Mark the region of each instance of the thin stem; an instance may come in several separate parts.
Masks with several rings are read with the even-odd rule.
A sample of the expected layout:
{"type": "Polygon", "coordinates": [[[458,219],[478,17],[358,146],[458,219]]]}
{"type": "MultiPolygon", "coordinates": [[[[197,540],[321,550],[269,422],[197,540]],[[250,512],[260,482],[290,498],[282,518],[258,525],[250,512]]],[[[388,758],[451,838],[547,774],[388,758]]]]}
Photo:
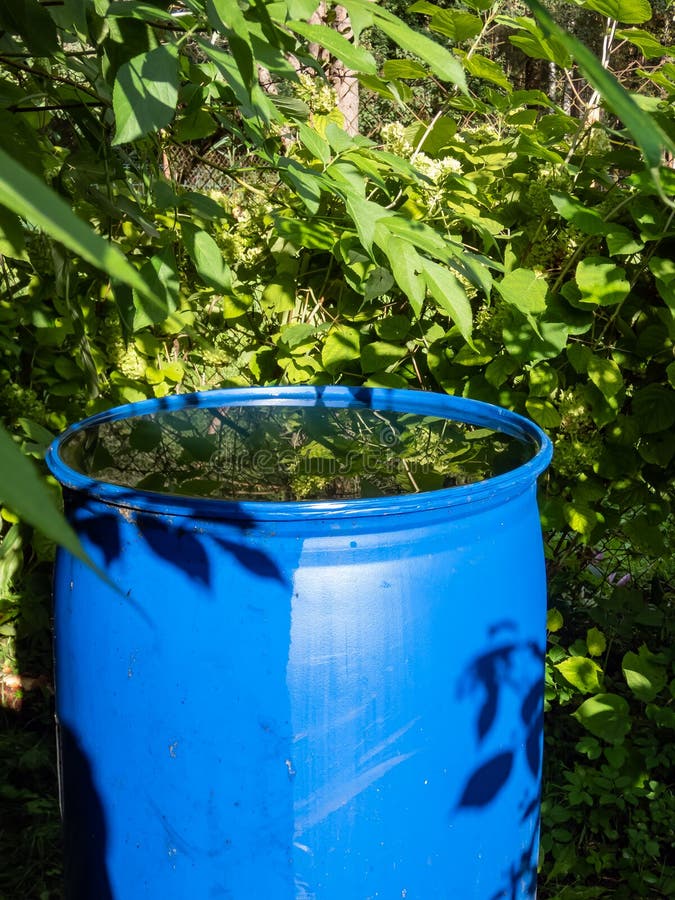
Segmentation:
{"type": "Polygon", "coordinates": [[[92,97],[103,105],[110,105],[108,101],[103,100],[96,92],[89,88],[75,82],[70,79],[63,76],[48,72],[18,63],[6,58],[6,55],[0,55],[0,63],[4,63],[10,67],[37,77],[41,77],[51,81],[56,81],[70,86],[92,97]]]}

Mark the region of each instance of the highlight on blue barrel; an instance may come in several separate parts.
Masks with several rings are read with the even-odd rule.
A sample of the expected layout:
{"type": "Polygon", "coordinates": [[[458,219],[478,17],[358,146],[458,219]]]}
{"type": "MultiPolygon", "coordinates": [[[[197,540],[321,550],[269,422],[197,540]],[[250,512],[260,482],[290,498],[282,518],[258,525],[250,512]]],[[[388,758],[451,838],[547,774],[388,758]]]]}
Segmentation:
{"type": "Polygon", "coordinates": [[[56,692],[66,863],[66,896],[72,900],[208,900],[490,900],[535,897],[542,743],[545,570],[536,495],[537,480],[551,460],[551,443],[535,424],[511,412],[479,402],[428,392],[328,386],[229,389],[150,400],[110,410],[72,427],[52,444],[46,461],[64,488],[66,513],[90,557],[107,574],[107,583],[83,562],[60,550],[55,575],[56,692]]]}

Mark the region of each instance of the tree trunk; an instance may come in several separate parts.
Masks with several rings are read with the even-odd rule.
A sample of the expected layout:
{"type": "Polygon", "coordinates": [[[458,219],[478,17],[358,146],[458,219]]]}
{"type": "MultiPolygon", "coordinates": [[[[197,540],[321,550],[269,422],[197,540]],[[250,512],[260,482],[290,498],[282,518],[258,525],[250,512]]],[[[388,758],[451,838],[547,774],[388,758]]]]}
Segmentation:
{"type": "MultiPolygon", "coordinates": [[[[354,135],[358,132],[359,122],[359,85],[355,72],[347,67],[340,61],[330,56],[329,52],[317,44],[309,44],[309,52],[323,64],[327,79],[337,93],[337,107],[343,116],[345,129],[349,135],[354,135]]],[[[322,24],[331,26],[349,41],[354,37],[348,12],[341,4],[328,9],[325,0],[321,1],[318,8],[309,20],[310,24],[322,24]]]]}

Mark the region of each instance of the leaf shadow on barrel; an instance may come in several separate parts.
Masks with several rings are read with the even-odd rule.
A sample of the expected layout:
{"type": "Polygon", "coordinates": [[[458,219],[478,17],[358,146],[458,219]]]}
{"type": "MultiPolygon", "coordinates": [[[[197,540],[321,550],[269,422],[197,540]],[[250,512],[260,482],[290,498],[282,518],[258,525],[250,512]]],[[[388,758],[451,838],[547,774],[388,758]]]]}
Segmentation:
{"type": "Polygon", "coordinates": [[[456,809],[481,811],[496,802],[515,774],[519,762],[525,762],[522,796],[513,814],[521,833],[528,836],[519,855],[501,875],[505,882],[488,900],[515,900],[536,895],[537,861],[540,809],[544,684],[544,650],[531,640],[518,639],[516,622],[505,620],[490,627],[487,647],[470,661],[458,685],[458,697],[471,696],[477,710],[475,722],[476,755],[479,762],[466,778],[456,809]],[[516,710],[507,739],[503,727],[500,733],[499,716],[504,707],[516,710]],[[499,737],[497,751],[490,750],[491,738],[499,737]]]}
{"type": "MultiPolygon", "coordinates": [[[[198,598],[211,629],[202,630],[200,639],[212,650],[226,633],[232,642],[227,655],[233,671],[255,671],[255,678],[224,692],[219,685],[209,696],[220,696],[219,721],[239,721],[239,742],[226,730],[217,746],[209,737],[209,762],[215,767],[206,780],[221,778],[221,789],[230,791],[230,802],[213,802],[202,777],[192,779],[194,805],[202,810],[193,823],[200,827],[209,815],[214,819],[208,837],[189,838],[190,828],[176,811],[181,792],[159,797],[137,793],[147,808],[148,822],[160,824],[169,855],[161,854],[162,862],[183,871],[187,861],[199,860],[199,875],[226,896],[237,896],[237,865],[225,866],[225,859],[245,858],[246,844],[253,846],[253,835],[269,835],[272,875],[259,864],[260,895],[291,899],[292,880],[286,872],[292,855],[293,811],[287,766],[274,773],[274,787],[251,805],[228,772],[239,765],[244,773],[249,796],[256,796],[258,776],[270,760],[291,760],[292,748],[286,678],[290,642],[292,577],[297,558],[280,559],[265,550],[258,523],[231,502],[227,510],[236,514],[210,523],[197,506],[183,506],[182,516],[139,511],[136,491],[120,492],[116,506],[73,494],[66,498],[69,517],[90,555],[112,580],[113,588],[100,581],[100,595],[93,605],[119,612],[121,599],[149,626],[152,636],[139,631],[127,649],[135,657],[165,655],[166,671],[180,672],[164,690],[162,704],[170,712],[173,697],[184,727],[185,708],[200,709],[200,693],[193,689],[199,664],[184,637],[174,641],[167,636],[189,584],[194,585],[193,602],[198,598]],[[239,763],[241,742],[247,745],[249,762],[239,763]],[[256,583],[263,599],[255,606],[255,593],[246,589],[256,583]],[[238,695],[256,700],[241,710],[238,695]],[[218,637],[221,621],[229,628],[218,637]],[[175,589],[179,572],[185,583],[175,589]],[[242,613],[231,617],[233,606],[242,613]],[[183,697],[191,702],[178,707],[183,697]],[[265,810],[274,805],[274,816],[265,810]]],[[[67,900],[113,899],[92,868],[79,860],[81,836],[92,844],[90,856],[100,860],[110,855],[106,835],[124,828],[111,801],[110,760],[100,742],[91,759],[102,767],[101,802],[97,800],[89,766],[80,747],[88,745],[82,722],[76,716],[60,738],[64,748],[63,790],[66,797],[66,875],[73,892],[67,900]],[[91,809],[92,825],[87,832],[83,819],[86,809],[91,809]]],[[[183,732],[171,732],[168,754],[174,767],[183,765],[183,732]]],[[[134,736],[130,733],[129,752],[136,768],[148,762],[134,736]]],[[[86,583],[98,590],[94,574],[85,570],[86,583]]],[[[110,868],[116,889],[122,875],[110,868]]],[[[292,550],[299,555],[302,543],[292,542],[292,550]]],[[[71,602],[67,592],[60,598],[63,606],[71,602]]],[[[94,599],[89,592],[82,602],[91,605],[94,599]]],[[[112,703],[109,693],[98,702],[112,703]]],[[[121,794],[117,804],[131,801],[121,794]]],[[[210,732],[220,727],[211,720],[210,732]]]]}
{"type": "Polygon", "coordinates": [[[91,764],[72,731],[61,722],[57,729],[60,763],[60,785],[64,831],[64,839],[66,900],[83,900],[94,897],[98,900],[114,900],[106,863],[107,828],[102,804],[94,781],[91,764]]]}
{"type": "MultiPolygon", "coordinates": [[[[208,588],[212,585],[213,571],[205,545],[210,540],[230,554],[237,563],[257,576],[287,584],[287,579],[273,558],[260,549],[247,545],[245,541],[224,539],[204,532],[203,527],[191,523],[204,519],[200,509],[187,507],[181,517],[142,512],[134,508],[138,501],[137,491],[119,494],[118,503],[109,513],[93,514],[88,510],[86,501],[82,504],[76,495],[65,497],[69,518],[80,538],[100,552],[104,572],[123,555],[123,538],[128,539],[124,531],[125,525],[134,525],[136,535],[142,539],[148,549],[166,563],[182,572],[188,579],[193,580],[208,588]]],[[[253,527],[254,520],[237,507],[228,523],[239,532],[247,532],[253,527]]]]}

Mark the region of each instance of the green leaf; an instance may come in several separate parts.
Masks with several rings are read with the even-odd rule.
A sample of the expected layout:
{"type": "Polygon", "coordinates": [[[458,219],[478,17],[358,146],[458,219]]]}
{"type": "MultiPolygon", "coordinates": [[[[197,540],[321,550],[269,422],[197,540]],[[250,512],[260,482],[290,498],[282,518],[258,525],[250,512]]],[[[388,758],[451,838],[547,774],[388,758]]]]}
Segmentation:
{"type": "Polygon", "coordinates": [[[485,370],[484,375],[487,382],[495,388],[501,387],[510,375],[514,374],[518,367],[517,361],[507,354],[501,354],[491,361],[485,370]]]}
{"type": "MultiPolygon", "coordinates": [[[[590,83],[601,95],[614,114],[621,119],[642,151],[647,165],[651,170],[658,186],[660,183],[658,171],[661,161],[663,148],[675,153],[675,142],[662,131],[654,117],[642,110],[616,78],[602,64],[588,48],[558,25],[538,0],[525,0],[539,22],[545,33],[560,42],[575,58],[581,70],[590,83]]],[[[637,3],[649,5],[645,0],[633,0],[637,3]]]]}
{"type": "Polygon", "coordinates": [[[25,521],[37,528],[49,538],[64,547],[80,560],[89,561],[77,537],[55,505],[52,494],[39,476],[35,468],[14,443],[5,430],[0,427],[0,470],[3,474],[0,480],[0,501],[8,506],[25,521]]]}
{"type": "Polygon", "coordinates": [[[205,231],[189,223],[182,223],[181,230],[185,245],[199,275],[205,283],[224,293],[232,292],[232,279],[229,267],[225,261],[222,252],[212,237],[205,231]]]}
{"type": "Polygon", "coordinates": [[[321,222],[312,222],[304,220],[288,218],[284,216],[275,216],[275,226],[277,234],[298,248],[303,248],[332,251],[337,239],[335,229],[321,222]]]}
{"type": "Polygon", "coordinates": [[[570,52],[559,39],[557,35],[548,34],[537,26],[535,22],[523,17],[519,17],[514,19],[508,18],[508,24],[518,28],[518,33],[514,35],[509,35],[509,42],[521,49],[530,58],[553,62],[562,69],[570,68],[572,62],[570,52]]]}
{"type": "Polygon", "coordinates": [[[382,220],[389,217],[393,214],[377,203],[361,197],[353,190],[343,190],[346,207],[356,227],[361,242],[366,250],[371,253],[376,234],[376,226],[382,220]]]}
{"type": "Polygon", "coordinates": [[[281,339],[286,346],[291,350],[314,341],[315,330],[314,326],[302,322],[282,327],[281,332],[281,339]]]}
{"type": "Polygon", "coordinates": [[[667,552],[664,538],[658,525],[650,524],[646,515],[640,515],[623,523],[622,530],[632,545],[634,551],[646,557],[655,558],[662,558],[667,552]]]}
{"type": "Polygon", "coordinates": [[[298,127],[298,135],[302,143],[308,151],[325,165],[329,163],[331,159],[331,149],[329,145],[315,130],[302,122],[298,127]]]}
{"type": "Polygon", "coordinates": [[[388,80],[426,78],[428,74],[426,69],[417,61],[408,59],[391,59],[385,61],[383,67],[383,77],[388,80]]]}
{"type": "Polygon", "coordinates": [[[19,260],[28,261],[28,256],[25,249],[25,238],[23,226],[18,216],[2,206],[0,206],[0,255],[19,260]]]}
{"type": "Polygon", "coordinates": [[[665,668],[657,663],[653,654],[648,649],[644,643],[640,648],[638,654],[627,652],[624,656],[622,662],[622,670],[627,683],[633,694],[639,699],[646,702],[652,702],[667,684],[667,672],[665,668]]]}
{"type": "Polygon", "coordinates": [[[254,81],[255,73],[255,65],[248,27],[238,3],[231,0],[207,0],[206,9],[209,22],[227,38],[228,46],[231,53],[236,62],[245,84],[252,86],[254,81]]]}
{"type": "Polygon", "coordinates": [[[501,282],[494,284],[497,290],[506,302],[512,305],[526,316],[536,316],[546,311],[546,298],[548,287],[546,281],[535,272],[528,269],[517,268],[513,270],[504,277],[501,282]]]}
{"type": "Polygon", "coordinates": [[[591,355],[587,363],[587,371],[591,380],[607,398],[615,396],[623,387],[623,378],[620,369],[614,361],[591,355]]]}
{"type": "Polygon", "coordinates": [[[444,47],[424,35],[418,33],[402,22],[395,16],[379,6],[373,6],[373,11],[377,27],[390,37],[398,46],[412,54],[431,67],[436,76],[444,81],[448,81],[456,85],[464,94],[468,94],[465,75],[462,65],[456,57],[444,47]]]}
{"type": "Polygon", "coordinates": [[[464,339],[471,343],[472,321],[472,310],[464,289],[456,276],[446,268],[427,259],[422,259],[423,272],[427,287],[439,307],[447,313],[457,326],[464,339]]]}
{"type": "Polygon", "coordinates": [[[178,72],[178,51],[174,45],[163,44],[147,52],[138,55],[122,65],[118,71],[113,91],[113,108],[115,116],[116,129],[113,145],[133,141],[152,132],[156,132],[169,125],[174,116],[178,98],[179,77],[178,72]]]}
{"type": "Polygon", "coordinates": [[[239,113],[243,118],[242,124],[246,130],[256,141],[262,139],[259,127],[260,122],[266,123],[283,120],[281,111],[277,109],[275,104],[262,90],[256,81],[253,85],[249,85],[244,79],[233,56],[229,53],[213,45],[202,37],[194,36],[195,43],[206,56],[214,62],[235,97],[240,108],[239,113]]]}
{"type": "Polygon", "coordinates": [[[553,190],[550,194],[551,200],[558,213],[584,233],[591,235],[605,235],[617,227],[605,222],[597,210],[585,207],[582,203],[572,196],[553,190]]]}
{"type": "Polygon", "coordinates": [[[453,365],[466,366],[477,366],[484,367],[493,359],[497,350],[497,345],[493,342],[477,336],[473,341],[473,345],[466,344],[462,346],[454,356],[452,360],[453,365]]]}
{"type": "Polygon", "coordinates": [[[408,241],[392,235],[386,230],[386,237],[381,240],[376,236],[378,244],[388,256],[392,273],[399,287],[408,300],[416,316],[420,316],[425,296],[425,282],[422,276],[423,268],[423,259],[413,246],[408,241]]]}
{"type": "Polygon", "coordinates": [[[437,158],[445,155],[444,151],[456,133],[458,124],[448,116],[440,116],[432,122],[431,127],[421,123],[412,141],[413,145],[431,157],[437,158]]]}
{"type": "Polygon", "coordinates": [[[644,242],[639,240],[628,228],[618,225],[611,225],[605,236],[608,251],[611,256],[630,255],[637,253],[644,248],[644,242]]]}
{"type": "Polygon", "coordinates": [[[574,369],[579,374],[587,374],[589,362],[592,356],[592,352],[589,347],[578,343],[572,343],[567,348],[566,352],[570,363],[574,369]]]}
{"type": "Polygon", "coordinates": [[[549,397],[558,386],[559,382],[558,376],[556,370],[547,363],[543,363],[532,368],[529,374],[529,397],[540,397],[544,398],[549,397]]]}
{"type": "Polygon", "coordinates": [[[463,54],[458,51],[458,56],[463,61],[466,71],[473,76],[497,85],[509,93],[513,90],[511,82],[500,65],[494,61],[479,54],[474,54],[470,56],[467,54],[463,54]]]}
{"type": "Polygon", "coordinates": [[[525,405],[529,414],[542,428],[549,429],[553,429],[559,427],[561,423],[561,418],[559,413],[550,401],[539,398],[528,398],[525,405]]]}
{"type": "Polygon", "coordinates": [[[585,700],[573,715],[589,732],[611,743],[619,741],[630,731],[631,725],[628,703],[624,698],[618,695],[609,693],[600,693],[585,700]]]}
{"type": "Polygon", "coordinates": [[[309,19],[317,9],[319,4],[319,0],[285,0],[288,11],[290,17],[296,19],[309,19]]]}
{"type": "Polygon", "coordinates": [[[378,336],[383,339],[389,341],[403,341],[409,336],[412,326],[411,320],[408,316],[399,314],[393,314],[379,319],[375,324],[375,329],[378,336]]]}
{"type": "Polygon", "coordinates": [[[370,301],[388,293],[394,284],[394,278],[389,270],[380,266],[375,266],[371,270],[363,287],[364,295],[366,301],[370,301]]]}
{"type": "Polygon", "coordinates": [[[588,693],[600,691],[602,687],[601,682],[602,670],[596,662],[583,656],[571,656],[554,666],[567,681],[583,693],[588,693]]]}
{"type": "Polygon", "coordinates": [[[279,173],[284,180],[291,186],[302,200],[310,215],[314,215],[318,211],[320,203],[322,182],[319,176],[309,168],[299,163],[295,160],[279,156],[276,161],[279,173]]]}
{"type": "Polygon", "coordinates": [[[276,279],[266,285],[261,298],[263,306],[268,308],[272,312],[278,314],[291,311],[295,308],[296,300],[296,285],[293,277],[289,274],[286,275],[279,273],[276,279]]]}
{"type": "Polygon", "coordinates": [[[172,249],[168,247],[145,263],[141,269],[141,275],[150,289],[150,294],[145,294],[134,290],[133,298],[135,310],[133,325],[135,331],[148,325],[157,324],[163,321],[173,312],[177,309],[179,297],[179,281],[175,256],[172,249]]]}
{"type": "Polygon", "coordinates": [[[606,651],[607,642],[603,633],[598,628],[592,627],[587,631],[586,642],[590,656],[600,656],[606,651]]]}
{"type": "Polygon", "coordinates": [[[32,55],[39,57],[50,57],[59,51],[59,45],[56,26],[53,20],[43,5],[36,0],[9,0],[0,4],[0,31],[19,35],[32,55]]]}
{"type": "Polygon", "coordinates": [[[654,433],[667,430],[675,423],[675,391],[659,384],[650,384],[635,393],[632,399],[633,412],[639,423],[643,432],[654,433]]]}
{"type": "Polygon", "coordinates": [[[549,632],[554,633],[560,630],[563,626],[564,622],[563,617],[559,610],[555,608],[550,608],[547,612],[546,628],[549,632]]]}
{"type": "Polygon", "coordinates": [[[322,350],[321,360],[324,368],[332,374],[344,371],[352,362],[360,357],[360,335],[357,330],[345,325],[336,325],[329,333],[322,350]]]}
{"type": "Polygon", "coordinates": [[[671,387],[675,388],[675,360],[667,366],[666,371],[668,378],[671,387]]]}
{"type": "Polygon", "coordinates": [[[638,47],[644,57],[647,59],[669,55],[675,55],[675,45],[666,46],[662,45],[656,36],[646,30],[637,28],[616,30],[616,36],[617,40],[625,40],[638,47]]]}
{"type": "Polygon", "coordinates": [[[432,15],[429,25],[431,30],[449,38],[452,42],[459,43],[473,38],[482,32],[483,25],[482,20],[478,16],[456,9],[440,9],[432,15]]]}
{"type": "Polygon", "coordinates": [[[89,263],[141,292],[150,294],[150,290],[137,270],[128,262],[120,251],[97,234],[84,222],[76,216],[62,198],[0,149],[0,203],[43,231],[89,263]]]}
{"type": "Polygon", "coordinates": [[[361,370],[366,374],[383,371],[406,356],[408,352],[406,347],[382,341],[375,341],[364,346],[361,352],[361,370]]]}
{"type": "Polygon", "coordinates": [[[563,513],[566,521],[573,531],[581,535],[586,541],[590,539],[592,533],[597,524],[601,521],[601,517],[598,513],[591,509],[578,503],[566,503],[563,509],[563,513]]]}
{"type": "Polygon", "coordinates": [[[135,2],[135,0],[120,0],[107,5],[107,0],[102,0],[104,7],[108,6],[105,11],[101,10],[98,14],[116,18],[132,18],[150,22],[164,21],[183,27],[189,27],[189,21],[189,17],[176,17],[167,9],[163,9],[158,5],[151,2],[135,2]],[[184,24],[187,18],[188,24],[184,24]]]}
{"type": "Polygon", "coordinates": [[[333,56],[338,59],[349,69],[366,74],[377,75],[377,65],[372,54],[363,48],[354,44],[334,29],[325,25],[294,21],[286,22],[287,27],[307,40],[324,48],[333,56]]]}
{"type": "Polygon", "coordinates": [[[649,0],[583,0],[582,6],[624,24],[640,24],[652,19],[652,9],[649,0]]]}
{"type": "Polygon", "coordinates": [[[630,284],[626,276],[625,269],[617,265],[608,258],[599,256],[590,256],[581,260],[577,266],[575,274],[575,281],[581,293],[581,302],[595,305],[612,306],[621,303],[626,297],[630,290],[630,284]]]}

